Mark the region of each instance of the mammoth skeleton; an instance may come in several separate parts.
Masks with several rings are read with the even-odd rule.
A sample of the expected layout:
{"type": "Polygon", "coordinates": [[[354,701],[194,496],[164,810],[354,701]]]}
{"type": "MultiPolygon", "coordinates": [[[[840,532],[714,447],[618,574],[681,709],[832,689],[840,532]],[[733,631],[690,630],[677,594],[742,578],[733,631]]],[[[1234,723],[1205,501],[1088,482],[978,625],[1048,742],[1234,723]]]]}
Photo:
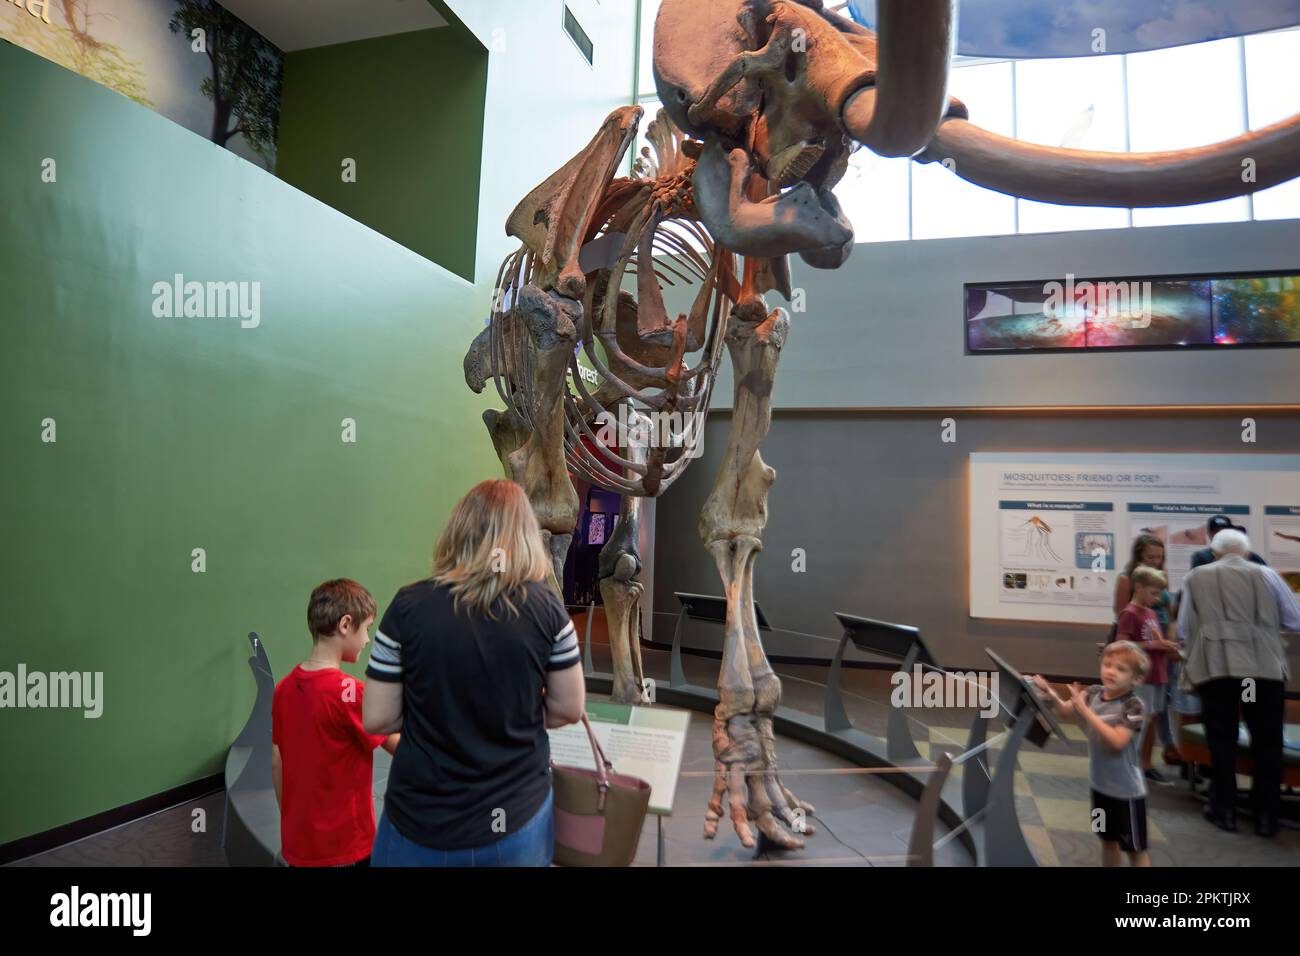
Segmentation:
{"type": "Polygon", "coordinates": [[[797,254],[812,268],[838,269],[853,250],[853,230],[833,193],[855,148],[926,163],[939,161],[965,180],[1012,195],[1048,203],[1129,207],[1196,204],[1256,191],[1300,175],[1300,116],[1212,146],[1161,153],[1103,153],[1030,145],[980,129],[946,89],[955,33],[955,0],[880,0],[875,33],[823,9],[820,0],[662,0],[654,32],[654,75],[663,110],[646,128],[650,144],[627,177],[618,174],[643,118],[640,106],[614,110],[587,146],[521,201],[506,226],[522,245],[502,263],[489,326],[475,339],[465,359],[466,382],[477,392],[493,381],[505,408],[483,416],[506,473],[530,495],[554,564],[556,589],[581,508],[569,474],[623,495],[621,519],[601,552],[598,576],[607,615],[617,701],[634,702],[641,696],[639,500],[663,494],[699,453],[700,419],[707,412],[724,349],[733,364],[734,402],[727,445],[699,522],[700,537],[717,564],[728,605],[714,731],[715,777],[703,830],[712,838],[725,812],[744,846],[753,846],[756,829],[777,847],[800,848],[812,809],[782,784],[771,725],[782,691],[760,642],[753,601],[753,570],[767,516],[767,493],[776,475],[758,452],[770,424],[775,371],[790,325],[786,311],[768,307],[763,294],[791,295],[788,255],[797,254]],[[661,287],[682,282],[699,286],[689,312],[669,317],[661,287]],[[603,380],[588,390],[577,359],[580,350],[603,380]],[[636,427],[607,434],[613,418],[636,427]],[[1242,177],[1248,159],[1256,175],[1242,177]]]}

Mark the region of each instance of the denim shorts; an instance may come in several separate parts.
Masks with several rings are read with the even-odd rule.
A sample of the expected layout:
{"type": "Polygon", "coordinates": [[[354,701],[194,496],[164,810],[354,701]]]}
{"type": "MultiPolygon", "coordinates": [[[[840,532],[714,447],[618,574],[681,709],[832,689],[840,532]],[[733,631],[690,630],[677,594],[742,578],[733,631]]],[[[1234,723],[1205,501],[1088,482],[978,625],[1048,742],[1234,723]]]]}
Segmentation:
{"type": "Polygon", "coordinates": [[[551,864],[554,847],[553,792],[548,792],[545,802],[535,815],[516,831],[495,842],[480,847],[456,850],[437,850],[411,841],[398,832],[384,811],[378,824],[371,857],[371,867],[545,867],[551,864]]]}
{"type": "Polygon", "coordinates": [[[1201,702],[1199,696],[1193,692],[1183,692],[1178,686],[1181,669],[1181,662],[1171,662],[1169,666],[1169,698],[1172,709],[1179,714],[1194,716],[1201,714],[1201,702]]]}
{"type": "Polygon", "coordinates": [[[1143,706],[1144,714],[1150,716],[1162,713],[1166,710],[1167,696],[1167,684],[1149,684],[1143,683],[1136,688],[1137,695],[1143,706]]]}

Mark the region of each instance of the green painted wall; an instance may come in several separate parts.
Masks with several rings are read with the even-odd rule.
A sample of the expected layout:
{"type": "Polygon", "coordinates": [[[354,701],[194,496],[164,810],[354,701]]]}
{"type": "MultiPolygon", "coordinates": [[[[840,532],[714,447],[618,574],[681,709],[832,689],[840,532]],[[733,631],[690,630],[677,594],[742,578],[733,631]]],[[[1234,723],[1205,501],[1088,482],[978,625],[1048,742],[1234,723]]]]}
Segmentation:
{"type": "Polygon", "coordinates": [[[473,280],[488,56],[482,47],[447,27],[294,52],[287,55],[281,113],[277,174],[286,181],[463,277],[473,280]],[[356,160],[356,182],[343,182],[341,165],[346,157],[356,160]]]}
{"type": "Polygon", "coordinates": [[[397,587],[426,573],[434,538],[451,505],[473,482],[500,472],[478,418],[485,402],[464,387],[460,364],[466,345],[482,326],[479,292],[463,280],[147,109],[19,48],[0,41],[0,218],[0,355],[4,357],[0,482],[0,579],[6,618],[0,633],[0,670],[103,671],[104,715],[94,720],[68,710],[0,710],[0,843],[54,827],[220,771],[227,746],[250,712],[253,696],[245,633],[260,631],[278,677],[310,651],[304,620],[309,589],[328,576],[355,576],[386,606],[397,587]],[[153,285],[178,273],[188,280],[261,282],[261,325],[245,329],[233,318],[155,318],[153,285]],[[342,419],[356,419],[357,443],[341,442],[342,419]],[[191,572],[191,551],[206,548],[207,572],[191,572]],[[45,418],[56,420],[57,442],[40,440],[45,418]],[[57,182],[42,182],[42,163],[54,159],[57,182]]]}

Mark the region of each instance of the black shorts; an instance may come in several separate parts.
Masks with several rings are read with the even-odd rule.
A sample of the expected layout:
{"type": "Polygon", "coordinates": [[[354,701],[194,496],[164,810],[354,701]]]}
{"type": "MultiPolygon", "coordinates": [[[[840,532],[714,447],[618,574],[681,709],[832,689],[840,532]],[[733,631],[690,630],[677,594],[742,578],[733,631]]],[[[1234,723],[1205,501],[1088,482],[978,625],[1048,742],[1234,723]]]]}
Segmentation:
{"type": "Polygon", "coordinates": [[[1128,799],[1109,796],[1092,790],[1091,794],[1093,811],[1092,818],[1094,830],[1103,841],[1119,843],[1122,850],[1128,853],[1141,853],[1148,849],[1145,797],[1128,799]]]}

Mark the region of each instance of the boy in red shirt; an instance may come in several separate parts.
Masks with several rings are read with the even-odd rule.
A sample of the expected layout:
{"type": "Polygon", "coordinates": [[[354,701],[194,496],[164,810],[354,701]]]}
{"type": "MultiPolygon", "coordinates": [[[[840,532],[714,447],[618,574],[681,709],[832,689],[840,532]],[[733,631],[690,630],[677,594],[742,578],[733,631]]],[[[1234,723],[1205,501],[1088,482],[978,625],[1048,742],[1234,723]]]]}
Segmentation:
{"type": "Polygon", "coordinates": [[[272,722],[274,787],[281,814],[281,854],[290,866],[367,866],[375,834],[372,751],[380,745],[392,754],[401,735],[368,735],[362,727],[362,682],[338,669],[342,662],[355,663],[367,643],[377,608],[371,594],[354,580],[338,579],[323,583],[312,592],[307,616],[314,643],[312,655],[280,681],[274,692],[272,722]]]}
{"type": "Polygon", "coordinates": [[[1151,757],[1155,725],[1166,706],[1166,689],[1169,660],[1179,658],[1179,645],[1168,639],[1153,608],[1159,602],[1168,582],[1163,571],[1139,564],[1131,571],[1132,597],[1130,602],[1121,612],[1117,622],[1116,639],[1132,641],[1148,654],[1151,667],[1136,693],[1142,703],[1146,721],[1142,736],[1141,763],[1145,777],[1159,784],[1165,779],[1152,767],[1151,757]]]}

